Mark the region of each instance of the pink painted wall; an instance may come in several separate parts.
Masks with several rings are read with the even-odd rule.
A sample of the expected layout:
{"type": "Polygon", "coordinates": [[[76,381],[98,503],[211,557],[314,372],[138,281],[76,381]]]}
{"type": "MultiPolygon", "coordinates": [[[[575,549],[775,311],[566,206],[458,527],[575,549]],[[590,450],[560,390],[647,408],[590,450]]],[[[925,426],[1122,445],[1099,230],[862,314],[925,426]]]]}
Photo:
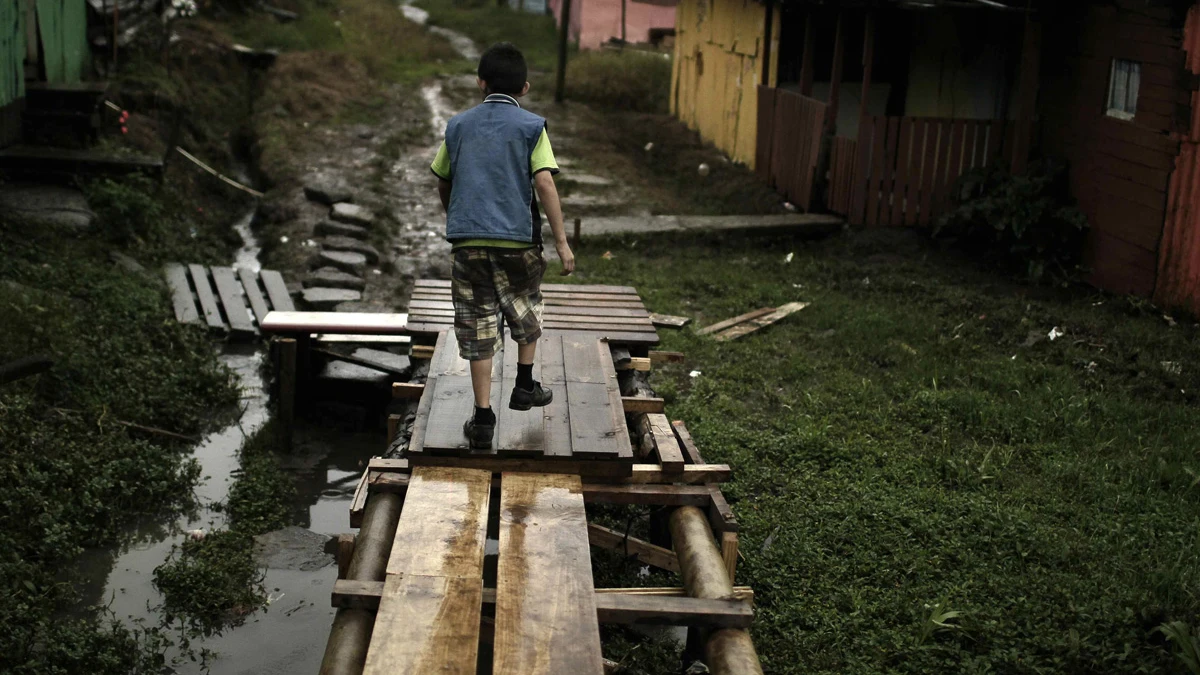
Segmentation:
{"type": "MultiPolygon", "coordinates": [[[[621,0],[571,0],[571,38],[578,42],[580,49],[596,49],[611,38],[619,38],[621,33],[621,0]]],[[[646,4],[632,0],[626,0],[626,38],[630,43],[649,42],[649,31],[653,28],[673,28],[675,24],[675,7],[646,4]]],[[[562,0],[548,0],[549,5],[558,21],[561,17],[562,0]]]]}

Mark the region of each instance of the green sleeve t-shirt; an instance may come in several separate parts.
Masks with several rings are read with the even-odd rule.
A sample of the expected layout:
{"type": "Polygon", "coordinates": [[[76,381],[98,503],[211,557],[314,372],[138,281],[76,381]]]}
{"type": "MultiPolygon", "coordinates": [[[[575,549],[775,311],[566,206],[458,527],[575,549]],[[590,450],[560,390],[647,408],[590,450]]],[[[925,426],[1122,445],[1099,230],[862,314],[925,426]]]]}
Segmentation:
{"type": "MultiPolygon", "coordinates": [[[[542,171],[549,171],[556,175],[559,171],[546,130],[544,128],[531,154],[530,165],[530,176],[542,171]]],[[[468,247],[529,248],[529,243],[507,240],[479,239],[471,239],[454,242],[453,249],[468,247]]],[[[432,172],[443,180],[452,181],[452,170],[447,146],[443,140],[431,166],[432,172]]]]}

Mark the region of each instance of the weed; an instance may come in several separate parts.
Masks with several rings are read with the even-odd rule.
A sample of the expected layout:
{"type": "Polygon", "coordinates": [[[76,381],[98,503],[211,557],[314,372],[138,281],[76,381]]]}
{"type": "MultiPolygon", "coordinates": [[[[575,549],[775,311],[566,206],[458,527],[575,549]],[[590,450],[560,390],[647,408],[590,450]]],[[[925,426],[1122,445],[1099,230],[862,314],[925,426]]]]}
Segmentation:
{"type": "MultiPolygon", "coordinates": [[[[467,2],[456,0],[420,0],[415,4],[429,12],[429,21],[431,25],[449,28],[471,37],[479,46],[486,47],[501,41],[514,43],[522,52],[531,71],[553,71],[557,62],[557,33],[553,16],[538,15],[516,10],[487,1],[467,2]]],[[[471,64],[473,72],[475,64],[471,64]]]]}
{"type": "Polygon", "coordinates": [[[665,54],[630,49],[618,51],[603,50],[583,52],[570,60],[567,75],[567,96],[573,100],[580,100],[600,107],[639,112],[666,113],[671,79],[671,60],[665,54]]]}
{"type": "Polygon", "coordinates": [[[1200,674],[1200,640],[1193,633],[1190,625],[1181,621],[1175,621],[1160,626],[1155,630],[1161,633],[1175,645],[1177,659],[1187,667],[1188,671],[1194,675],[1200,674]]]}
{"type": "Polygon", "coordinates": [[[154,585],[163,593],[165,614],[168,620],[182,619],[189,628],[208,634],[237,623],[264,603],[266,598],[262,583],[264,577],[253,559],[253,538],[241,532],[228,530],[211,533],[199,540],[189,540],[172,552],[172,558],[154,570],[154,585]]]}

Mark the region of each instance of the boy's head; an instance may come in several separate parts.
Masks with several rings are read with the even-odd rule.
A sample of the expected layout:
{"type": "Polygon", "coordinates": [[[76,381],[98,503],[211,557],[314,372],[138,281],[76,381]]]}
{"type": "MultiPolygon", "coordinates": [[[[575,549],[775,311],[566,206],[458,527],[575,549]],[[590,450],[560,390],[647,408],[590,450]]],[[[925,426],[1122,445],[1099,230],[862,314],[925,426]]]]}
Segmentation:
{"type": "Polygon", "coordinates": [[[521,52],[512,43],[502,42],[492,46],[484,52],[480,59],[478,69],[478,85],[485,94],[504,94],[516,97],[523,96],[528,90],[526,62],[521,52]]]}

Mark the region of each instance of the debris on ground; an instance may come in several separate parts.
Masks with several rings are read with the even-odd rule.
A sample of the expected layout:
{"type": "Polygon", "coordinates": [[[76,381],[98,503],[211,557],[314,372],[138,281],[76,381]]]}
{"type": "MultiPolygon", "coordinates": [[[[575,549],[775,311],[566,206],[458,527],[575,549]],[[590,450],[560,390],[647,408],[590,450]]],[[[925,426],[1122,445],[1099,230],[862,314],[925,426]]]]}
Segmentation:
{"type": "Polygon", "coordinates": [[[710,171],[710,166],[706,163],[701,163],[698,167],[698,172],[701,177],[709,175],[710,171]]]}
{"type": "Polygon", "coordinates": [[[691,321],[690,317],[679,316],[651,313],[649,318],[654,326],[659,327],[681,328],[691,321]]]}
{"type": "Polygon", "coordinates": [[[760,309],[708,326],[697,331],[697,335],[708,335],[715,334],[714,339],[721,341],[726,341],[738,338],[776,322],[795,312],[802,310],[810,304],[806,302],[791,302],[777,308],[769,307],[760,309]]]}
{"type": "Polygon", "coordinates": [[[1056,326],[1057,327],[1052,328],[1048,334],[1049,341],[1053,341],[1065,335],[1064,331],[1060,330],[1060,328],[1056,326]]]}
{"type": "Polygon", "coordinates": [[[612,253],[611,251],[606,251],[601,257],[606,260],[611,260],[615,257],[612,253]]]}
{"type": "Polygon", "coordinates": [[[785,258],[785,263],[790,263],[793,261],[794,257],[794,252],[790,252],[785,258]]]}
{"type": "Polygon", "coordinates": [[[689,377],[693,379],[698,377],[702,375],[702,371],[698,370],[693,370],[689,372],[689,377]]]}

